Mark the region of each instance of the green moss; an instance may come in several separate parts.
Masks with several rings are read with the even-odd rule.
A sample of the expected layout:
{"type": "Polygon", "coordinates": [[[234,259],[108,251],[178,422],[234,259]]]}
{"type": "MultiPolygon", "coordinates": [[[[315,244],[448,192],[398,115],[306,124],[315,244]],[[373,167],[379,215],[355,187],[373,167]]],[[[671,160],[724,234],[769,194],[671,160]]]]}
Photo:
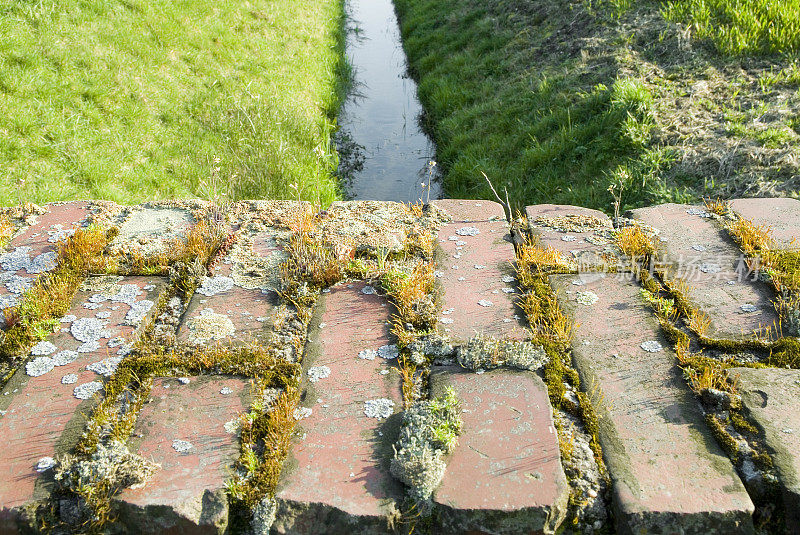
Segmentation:
{"type": "Polygon", "coordinates": [[[738,464],[739,460],[739,456],[738,445],[735,439],[727,432],[719,421],[717,417],[712,414],[707,414],[705,419],[712,433],[712,434],[734,464],[738,464]]]}
{"type": "Polygon", "coordinates": [[[739,413],[735,411],[731,411],[729,416],[731,423],[736,430],[741,433],[756,436],[759,434],[758,430],[753,424],[749,422],[739,413]]]}

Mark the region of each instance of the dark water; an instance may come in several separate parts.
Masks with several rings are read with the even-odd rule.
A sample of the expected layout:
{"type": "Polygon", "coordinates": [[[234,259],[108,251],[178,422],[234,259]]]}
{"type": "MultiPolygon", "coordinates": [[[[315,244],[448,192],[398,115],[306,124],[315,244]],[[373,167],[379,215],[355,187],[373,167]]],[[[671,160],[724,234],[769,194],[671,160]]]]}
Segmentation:
{"type": "MultiPolygon", "coordinates": [[[[416,95],[416,84],[407,74],[406,59],[401,43],[397,20],[391,0],[346,0],[351,27],[347,41],[347,54],[354,71],[354,87],[343,107],[339,120],[341,132],[351,143],[362,147],[363,165],[359,170],[352,171],[345,187],[346,195],[352,199],[388,200],[409,202],[440,198],[440,186],[436,180],[431,181],[431,174],[435,175],[435,168],[431,165],[435,152],[434,144],[420,129],[418,119],[422,110],[416,95]]],[[[343,154],[348,151],[345,145],[339,152],[343,154]]]]}

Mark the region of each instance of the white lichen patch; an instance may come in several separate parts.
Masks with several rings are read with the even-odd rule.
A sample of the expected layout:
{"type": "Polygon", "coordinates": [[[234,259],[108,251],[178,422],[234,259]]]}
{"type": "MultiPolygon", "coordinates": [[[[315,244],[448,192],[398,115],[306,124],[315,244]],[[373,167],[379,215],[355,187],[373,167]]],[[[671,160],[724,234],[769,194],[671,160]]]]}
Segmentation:
{"type": "Polygon", "coordinates": [[[99,381],[92,381],[90,382],[81,384],[74,388],[74,396],[79,399],[84,400],[90,399],[97,393],[103,390],[103,383],[99,381]]]}
{"type": "Polygon", "coordinates": [[[577,291],[576,294],[576,301],[580,304],[589,306],[594,304],[600,299],[594,292],[588,291],[577,291]]]}
{"type": "Polygon", "coordinates": [[[314,366],[309,368],[307,373],[310,382],[315,383],[320,379],[324,379],[330,376],[331,372],[330,367],[322,365],[324,366],[314,366]]]}
{"type": "Polygon", "coordinates": [[[85,318],[81,318],[72,323],[70,328],[70,332],[75,339],[81,342],[93,342],[99,340],[107,322],[101,320],[93,317],[89,317],[85,318]]]}
{"type": "Polygon", "coordinates": [[[393,400],[386,398],[379,398],[372,400],[367,400],[365,403],[364,413],[367,417],[381,419],[387,418],[393,414],[395,405],[393,400]]]}
{"type": "Polygon", "coordinates": [[[100,342],[95,340],[81,344],[76,350],[79,353],[91,353],[97,351],[100,347],[100,342]]]}
{"type": "Polygon", "coordinates": [[[714,274],[718,273],[722,271],[722,267],[718,264],[710,263],[702,263],[698,268],[701,272],[709,274],[714,274]]]}
{"type": "Polygon", "coordinates": [[[189,451],[194,448],[193,444],[188,441],[180,439],[174,439],[172,443],[172,447],[176,452],[181,453],[185,453],[189,451]]]}
{"type": "Polygon", "coordinates": [[[479,270],[485,269],[487,267],[484,265],[476,264],[475,266],[474,264],[474,269],[479,270]]]}
{"type": "Polygon", "coordinates": [[[78,378],[77,374],[68,374],[63,376],[62,375],[61,383],[66,385],[73,384],[77,383],[78,379],[78,378]]]}
{"type": "Polygon", "coordinates": [[[460,227],[455,233],[459,236],[477,236],[480,232],[478,228],[470,226],[460,227]]]}
{"type": "Polygon", "coordinates": [[[145,299],[144,300],[138,301],[132,304],[124,319],[124,324],[132,326],[138,326],[155,304],[152,301],[145,299]]]}
{"type": "Polygon", "coordinates": [[[566,235],[561,237],[561,240],[565,242],[573,242],[577,241],[577,237],[573,235],[566,235]]]}
{"type": "Polygon", "coordinates": [[[478,304],[483,307],[489,307],[493,306],[493,302],[489,300],[484,299],[479,301],[478,300],[478,304]]]}
{"type": "Polygon", "coordinates": [[[547,355],[542,347],[534,345],[529,342],[523,342],[497,339],[492,337],[478,335],[470,339],[467,343],[458,349],[457,360],[462,367],[474,371],[481,369],[491,369],[503,366],[534,371],[545,365],[548,361],[547,355]]]}
{"type": "Polygon", "coordinates": [[[376,291],[374,287],[370,285],[367,285],[362,288],[361,293],[367,295],[372,295],[376,294],[376,291]]]}
{"type": "Polygon", "coordinates": [[[14,295],[19,296],[33,286],[33,278],[18,275],[8,272],[0,273],[0,282],[3,282],[6,288],[14,295]]]}
{"type": "Polygon", "coordinates": [[[505,288],[501,288],[501,291],[508,294],[515,293],[516,290],[514,288],[508,287],[503,287],[505,288]]]}
{"type": "Polygon", "coordinates": [[[221,387],[220,394],[225,395],[229,395],[233,393],[233,389],[227,386],[222,388],[221,387]]]}
{"type": "Polygon", "coordinates": [[[26,375],[33,377],[39,377],[51,371],[55,366],[52,357],[41,356],[32,360],[26,364],[26,375]]]}
{"type": "Polygon", "coordinates": [[[379,348],[377,352],[377,355],[384,359],[389,360],[397,358],[399,355],[399,350],[397,344],[392,344],[390,345],[384,345],[379,348]]]}
{"type": "Polygon", "coordinates": [[[30,257],[31,246],[20,246],[11,251],[0,254],[0,266],[4,270],[12,273],[24,270],[31,274],[40,274],[51,270],[55,268],[57,264],[57,254],[54,250],[40,254],[33,258],[30,257]]]}
{"type": "Polygon", "coordinates": [[[374,360],[377,356],[377,351],[373,349],[364,349],[359,352],[358,356],[360,359],[369,360],[374,360]]]}
{"type": "Polygon", "coordinates": [[[209,297],[231,290],[234,286],[234,280],[226,276],[219,275],[211,277],[203,277],[202,285],[195,291],[200,294],[209,297]]]}
{"type": "Polygon", "coordinates": [[[208,308],[202,310],[199,315],[189,320],[186,325],[189,330],[189,341],[194,344],[198,344],[213,340],[220,340],[232,336],[235,332],[235,327],[230,318],[226,315],[214,313],[212,309],[208,308]]]}
{"type": "Polygon", "coordinates": [[[75,227],[66,228],[61,224],[56,224],[49,227],[53,230],[48,230],[47,233],[49,237],[47,241],[50,243],[56,243],[60,241],[65,240],[73,235],[76,231],[75,227]]]}
{"type": "Polygon", "coordinates": [[[55,352],[57,349],[55,345],[48,341],[42,341],[33,346],[30,352],[31,355],[38,356],[49,355],[55,352]]]}
{"type": "Polygon", "coordinates": [[[748,303],[749,304],[744,304],[740,306],[741,311],[747,313],[757,312],[758,311],[758,307],[748,303]]]}
{"type": "Polygon", "coordinates": [[[707,250],[708,249],[704,246],[699,244],[694,244],[690,247],[694,250],[699,252],[703,252],[707,250]]]}
{"type": "Polygon", "coordinates": [[[432,400],[415,402],[403,415],[403,423],[390,466],[392,475],[409,487],[410,495],[423,513],[427,510],[431,495],[443,478],[446,467],[444,458],[455,446],[463,425],[459,412],[459,408],[453,388],[448,388],[445,395],[432,400]]]}
{"type": "Polygon", "coordinates": [[[123,358],[116,355],[116,357],[109,357],[98,362],[92,363],[86,366],[87,371],[92,371],[102,376],[109,377],[115,372],[123,358]]]}
{"type": "Polygon", "coordinates": [[[176,380],[183,385],[187,385],[191,382],[189,378],[187,377],[180,377],[176,380]]]}
{"type": "Polygon", "coordinates": [[[662,345],[658,341],[650,340],[652,341],[647,341],[640,344],[640,346],[644,351],[651,352],[658,352],[663,350],[662,345]]]}
{"type": "Polygon", "coordinates": [[[233,280],[236,286],[246,289],[260,289],[264,291],[274,291],[278,289],[280,284],[279,275],[280,271],[279,267],[288,257],[286,253],[277,248],[277,242],[275,238],[282,235],[273,229],[265,227],[260,221],[254,221],[249,223],[234,243],[224,261],[231,266],[230,276],[233,280]],[[255,238],[264,239],[264,232],[269,234],[266,240],[267,246],[275,248],[272,252],[263,256],[255,253],[253,247],[255,238]]]}
{"type": "Polygon", "coordinates": [[[313,412],[312,408],[306,407],[297,407],[293,412],[293,418],[298,421],[311,416],[313,412]]]}
{"type": "Polygon", "coordinates": [[[451,318],[440,318],[439,322],[443,324],[453,324],[454,322],[455,321],[451,318]]]}
{"type": "Polygon", "coordinates": [[[64,350],[59,352],[52,356],[52,359],[55,366],[63,366],[69,364],[73,362],[78,359],[78,354],[76,351],[68,350],[64,350]]]}
{"type": "Polygon", "coordinates": [[[88,460],[81,457],[69,455],[60,458],[55,470],[54,477],[59,486],[70,490],[74,493],[89,488],[96,488],[100,485],[106,485],[110,488],[141,488],[155,471],[159,469],[159,465],[155,464],[136,454],[131,453],[121,441],[112,440],[107,444],[99,443],[96,450],[88,460]]]}
{"type": "Polygon", "coordinates": [[[686,210],[686,213],[690,215],[696,215],[705,218],[709,218],[713,215],[712,214],[705,210],[697,208],[690,208],[686,210]]]}
{"type": "Polygon", "coordinates": [[[241,420],[237,419],[233,419],[225,423],[223,427],[226,432],[230,434],[237,435],[241,429],[241,420]]]}
{"type": "Polygon", "coordinates": [[[36,469],[37,472],[43,472],[48,470],[52,468],[58,464],[55,459],[51,457],[47,456],[42,458],[37,462],[36,469]]]}

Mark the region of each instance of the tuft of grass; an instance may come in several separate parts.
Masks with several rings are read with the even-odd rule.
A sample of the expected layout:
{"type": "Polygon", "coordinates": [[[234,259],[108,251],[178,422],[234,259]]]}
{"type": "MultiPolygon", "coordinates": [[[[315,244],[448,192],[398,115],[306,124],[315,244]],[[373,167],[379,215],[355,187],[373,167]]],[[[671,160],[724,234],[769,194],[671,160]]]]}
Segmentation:
{"type": "Polygon", "coordinates": [[[623,254],[633,259],[637,259],[646,260],[656,253],[656,247],[654,242],[640,226],[631,226],[620,229],[615,236],[615,242],[623,254]]]}
{"type": "Polygon", "coordinates": [[[0,215],[0,250],[4,250],[10,241],[13,235],[14,231],[14,226],[8,217],[4,215],[0,215]]]}
{"type": "Polygon", "coordinates": [[[344,53],[344,5],[337,0],[299,3],[289,0],[254,0],[249,2],[106,0],[56,0],[36,3],[0,0],[0,102],[4,112],[0,120],[0,205],[15,204],[20,198],[37,202],[91,198],[131,203],[160,198],[207,196],[207,178],[218,173],[228,199],[301,197],[327,204],[339,196],[335,174],[338,158],[330,140],[349,75],[344,53]]]}
{"type": "Polygon", "coordinates": [[[264,498],[274,496],[279,480],[284,461],[292,445],[292,437],[297,423],[294,412],[299,405],[300,395],[297,389],[291,388],[279,396],[268,411],[258,410],[252,411],[241,418],[241,454],[238,464],[250,476],[246,479],[233,478],[228,485],[228,493],[250,510],[264,498]]]}
{"type": "Polygon", "coordinates": [[[706,210],[717,215],[722,216],[727,216],[730,212],[730,203],[719,198],[715,199],[707,198],[703,200],[706,210]]]}
{"type": "Polygon", "coordinates": [[[434,261],[418,261],[409,273],[396,269],[391,269],[384,273],[380,281],[385,292],[390,295],[402,321],[410,324],[416,329],[426,331],[434,329],[438,321],[440,305],[434,272],[436,267],[434,261]]]}
{"type": "Polygon", "coordinates": [[[710,41],[720,53],[730,56],[783,54],[789,56],[800,52],[800,0],[672,0],[665,3],[662,13],[667,20],[684,24],[690,28],[695,38],[710,41]]]}

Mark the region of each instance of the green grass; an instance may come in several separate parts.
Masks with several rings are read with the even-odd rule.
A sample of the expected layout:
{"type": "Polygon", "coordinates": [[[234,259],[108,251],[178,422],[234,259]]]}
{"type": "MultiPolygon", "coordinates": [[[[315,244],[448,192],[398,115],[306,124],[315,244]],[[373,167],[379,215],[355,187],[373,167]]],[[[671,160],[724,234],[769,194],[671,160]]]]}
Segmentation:
{"type": "Polygon", "coordinates": [[[329,202],[339,195],[334,174],[338,160],[330,140],[348,72],[343,53],[343,7],[339,0],[296,1],[288,0],[213,1],[209,0],[0,0],[0,159],[0,206],[24,200],[39,202],[80,198],[99,198],[125,202],[185,196],[247,198],[298,198],[329,202]]]}
{"type": "MultiPolygon", "coordinates": [[[[540,52],[571,17],[569,2],[554,2],[561,7],[537,8],[509,0],[396,0],[403,38],[412,71],[419,83],[418,94],[427,112],[427,124],[437,145],[437,156],[446,192],[450,197],[493,198],[481,174],[485,172],[497,188],[507,187],[516,206],[545,202],[573,204],[610,211],[612,199],[607,190],[612,183],[623,183],[623,207],[675,198],[676,193],[658,180],[658,172],[671,158],[667,151],[651,150],[649,142],[653,122],[649,112],[654,98],[647,86],[638,79],[618,77],[612,61],[583,62],[579,56],[564,57],[557,51],[540,52]]],[[[602,24],[590,19],[587,24],[602,24]]]]}
{"type": "Polygon", "coordinates": [[[669,20],[691,26],[694,36],[701,39],[709,39],[721,53],[729,56],[783,54],[790,55],[800,53],[800,0],[676,0],[665,3],[663,14],[669,20]]]}

